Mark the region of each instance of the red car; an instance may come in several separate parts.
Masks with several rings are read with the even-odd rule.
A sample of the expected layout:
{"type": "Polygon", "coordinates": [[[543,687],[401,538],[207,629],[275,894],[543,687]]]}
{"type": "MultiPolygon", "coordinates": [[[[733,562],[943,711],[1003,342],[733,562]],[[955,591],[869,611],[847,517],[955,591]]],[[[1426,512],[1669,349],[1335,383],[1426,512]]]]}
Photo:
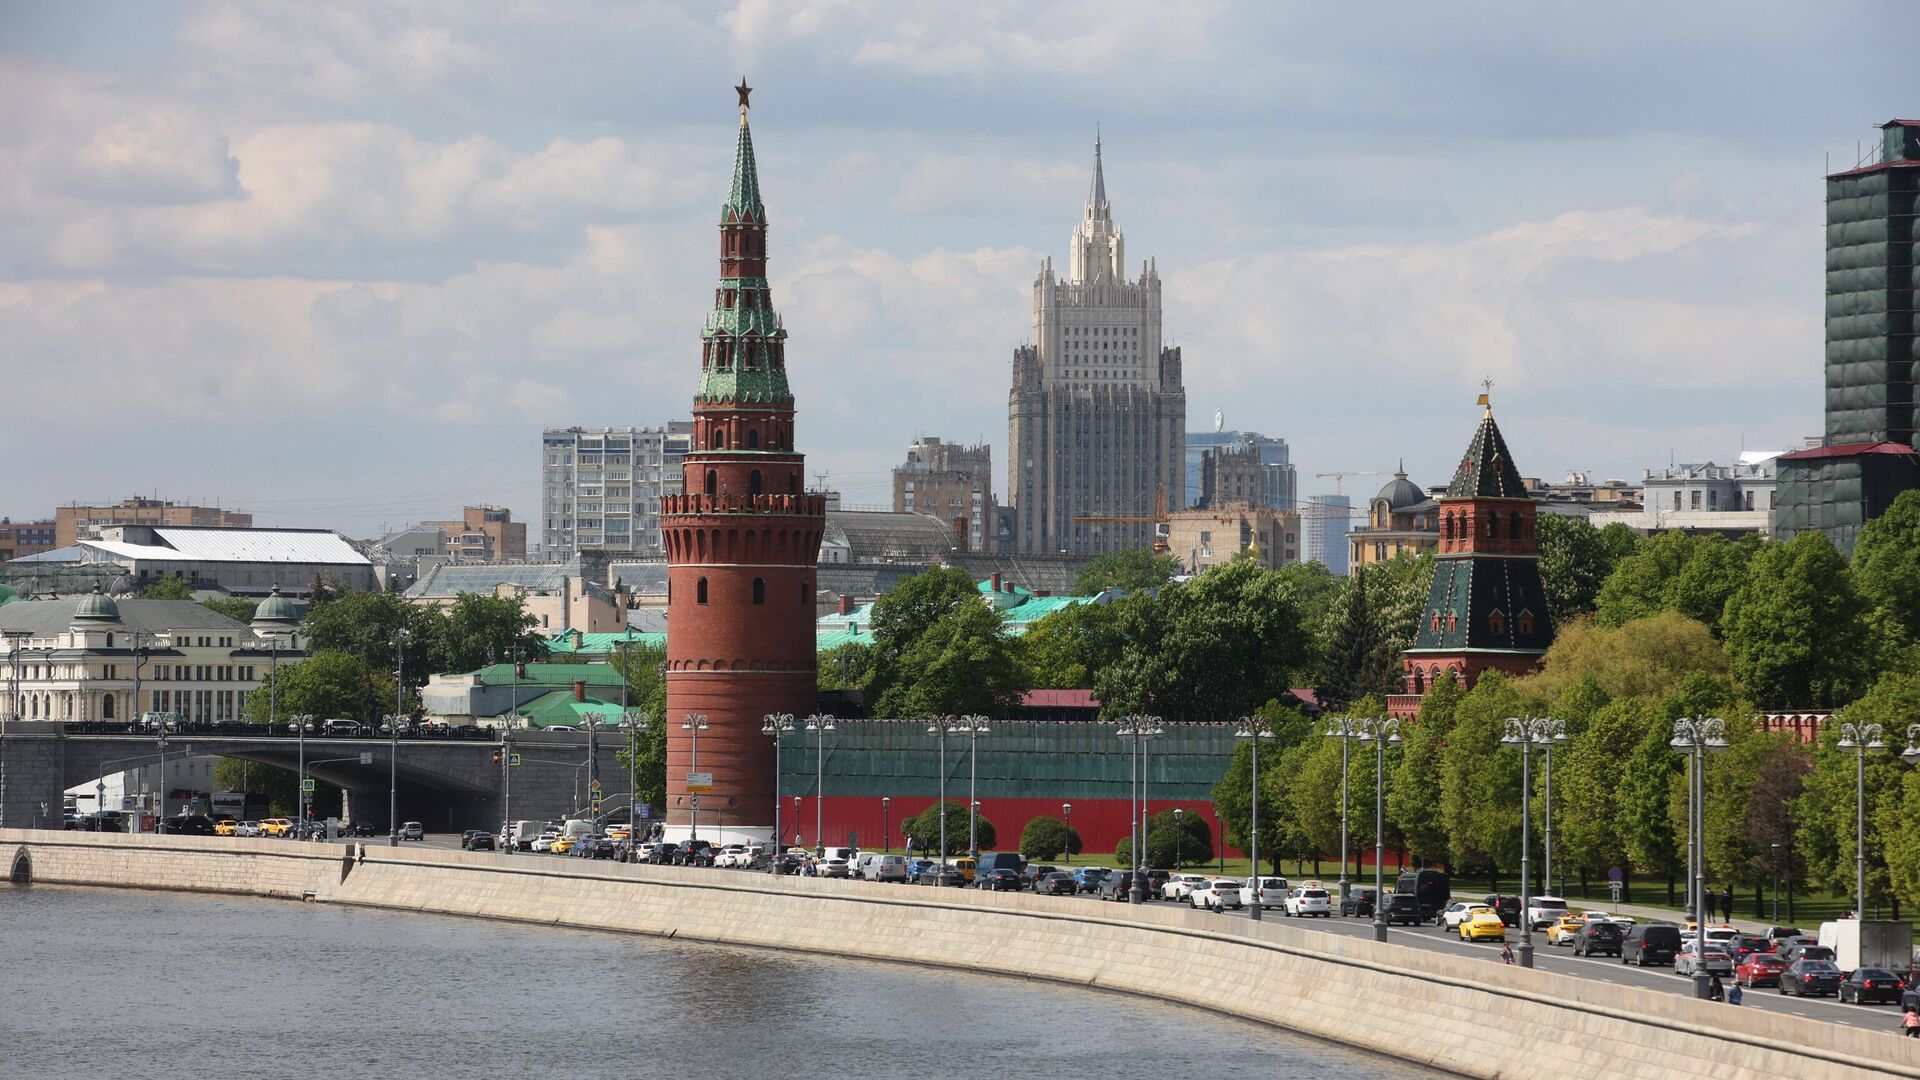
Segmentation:
{"type": "Polygon", "coordinates": [[[1736,968],[1735,977],[1738,984],[1747,987],[1763,986],[1778,986],[1781,975],[1787,965],[1778,955],[1770,952],[1757,952],[1750,955],[1736,968]]]}

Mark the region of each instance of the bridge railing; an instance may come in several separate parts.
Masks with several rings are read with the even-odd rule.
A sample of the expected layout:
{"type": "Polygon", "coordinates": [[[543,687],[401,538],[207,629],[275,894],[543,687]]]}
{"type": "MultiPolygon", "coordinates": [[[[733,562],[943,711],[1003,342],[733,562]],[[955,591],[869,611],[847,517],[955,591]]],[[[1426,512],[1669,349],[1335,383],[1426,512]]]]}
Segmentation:
{"type": "MultiPolygon", "coordinates": [[[[297,725],[291,723],[257,724],[236,721],[216,722],[198,722],[170,721],[164,726],[168,736],[193,735],[231,737],[287,738],[298,735],[297,725]]],[[[471,725],[435,725],[411,724],[403,726],[397,737],[402,740],[464,741],[498,742],[501,737],[501,729],[471,725]]],[[[140,722],[77,721],[63,724],[65,734],[73,735],[153,736],[160,732],[156,725],[140,722]]],[[[307,738],[390,738],[392,734],[382,725],[361,725],[354,731],[328,731],[324,724],[308,724],[306,734],[307,738]]]]}

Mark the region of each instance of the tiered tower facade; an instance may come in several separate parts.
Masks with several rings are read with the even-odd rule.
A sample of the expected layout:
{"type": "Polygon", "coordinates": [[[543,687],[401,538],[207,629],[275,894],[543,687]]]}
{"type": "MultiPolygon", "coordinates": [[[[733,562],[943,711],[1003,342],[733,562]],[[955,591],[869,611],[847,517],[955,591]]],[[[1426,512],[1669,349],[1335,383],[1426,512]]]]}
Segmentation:
{"type": "Polygon", "coordinates": [[[1391,703],[1397,713],[1417,708],[1417,698],[1438,681],[1449,678],[1470,687],[1484,670],[1494,669],[1518,676],[1538,664],[1552,642],[1553,630],[1539,568],[1535,501],[1529,496],[1483,394],[1484,416],[1439,506],[1440,535],[1435,570],[1415,642],[1404,654],[1406,695],[1391,703]]]}
{"type": "Polygon", "coordinates": [[[803,456],[795,450],[795,407],[785,368],[785,331],[772,305],[766,273],[766,222],[747,117],[749,89],[742,80],[734,176],[721,219],[721,276],[702,336],[701,378],[694,404],[692,449],[683,460],[683,493],[662,498],[662,529],[669,569],[667,693],[667,838],[732,842],[772,840],[775,748],[761,729],[768,713],[811,714],[816,702],[815,571],[825,518],[825,497],[803,491],[803,456]],[[709,791],[689,791],[688,775],[711,775],[709,791]]]}

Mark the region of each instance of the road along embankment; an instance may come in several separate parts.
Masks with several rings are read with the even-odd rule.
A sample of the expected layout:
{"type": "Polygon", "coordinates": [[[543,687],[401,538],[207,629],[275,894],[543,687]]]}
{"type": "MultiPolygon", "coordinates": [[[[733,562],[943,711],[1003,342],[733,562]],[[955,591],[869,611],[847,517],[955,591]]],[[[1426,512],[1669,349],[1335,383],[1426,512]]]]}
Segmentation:
{"type": "Polygon", "coordinates": [[[0,830],[0,856],[16,881],[239,894],[510,920],[962,969],[1125,992],[1206,1008],[1475,1077],[1689,1080],[1788,1076],[1798,1080],[1867,1076],[1920,1078],[1920,1041],[1876,1032],[1313,931],[1292,923],[1227,920],[1183,909],[1075,904],[1024,894],[977,893],[699,869],[623,865],[531,856],[263,840],[0,830]]]}

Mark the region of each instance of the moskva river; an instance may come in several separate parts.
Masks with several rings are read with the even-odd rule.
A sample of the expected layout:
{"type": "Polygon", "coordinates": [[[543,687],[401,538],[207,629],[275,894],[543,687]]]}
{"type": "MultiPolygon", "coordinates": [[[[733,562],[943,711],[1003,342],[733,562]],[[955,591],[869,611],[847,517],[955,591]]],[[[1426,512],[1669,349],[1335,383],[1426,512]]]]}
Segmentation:
{"type": "Polygon", "coordinates": [[[1201,1011],[1103,992],[857,960],[861,943],[850,940],[846,960],[496,922],[253,899],[0,884],[0,1076],[22,1080],[62,1077],[341,1080],[466,1078],[749,1078],[803,1080],[850,1077],[1314,1077],[1363,1075],[1372,1080],[1430,1077],[1435,1073],[1201,1011]]]}

